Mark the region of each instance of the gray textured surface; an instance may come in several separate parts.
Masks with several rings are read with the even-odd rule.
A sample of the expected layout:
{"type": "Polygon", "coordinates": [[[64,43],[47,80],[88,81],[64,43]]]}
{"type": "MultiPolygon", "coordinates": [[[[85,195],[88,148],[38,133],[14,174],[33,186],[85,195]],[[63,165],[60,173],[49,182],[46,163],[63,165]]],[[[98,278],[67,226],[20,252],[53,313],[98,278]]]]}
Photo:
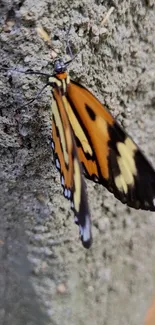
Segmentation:
{"type": "MultiPolygon", "coordinates": [[[[131,210],[116,200],[103,188],[88,182],[88,192],[92,218],[94,243],[89,251],[84,250],[78,238],[78,228],[73,222],[73,216],[66,201],[63,197],[58,175],[52,163],[52,155],[48,140],[51,132],[50,107],[50,93],[45,91],[39,100],[25,108],[19,108],[43,86],[41,78],[12,73],[12,81],[7,73],[1,73],[0,86],[0,152],[1,156],[0,165],[0,254],[1,258],[0,275],[0,312],[1,324],[19,324],[108,325],[141,325],[155,290],[155,217],[153,213],[131,210]]],[[[78,1],[52,1],[48,0],[32,1],[17,1],[0,0],[0,47],[1,63],[11,67],[41,69],[47,71],[50,55],[48,47],[37,34],[35,27],[41,24],[51,36],[55,48],[64,49],[63,42],[66,27],[72,20],[71,41],[73,49],[77,51],[87,42],[86,46],[70,67],[71,75],[92,90],[102,102],[109,106],[114,114],[134,138],[155,166],[155,45],[155,12],[154,1],[78,1]],[[115,9],[107,25],[101,31],[99,26],[104,14],[114,4],[115,9]],[[15,21],[15,25],[6,31],[6,19],[15,21]]]]}

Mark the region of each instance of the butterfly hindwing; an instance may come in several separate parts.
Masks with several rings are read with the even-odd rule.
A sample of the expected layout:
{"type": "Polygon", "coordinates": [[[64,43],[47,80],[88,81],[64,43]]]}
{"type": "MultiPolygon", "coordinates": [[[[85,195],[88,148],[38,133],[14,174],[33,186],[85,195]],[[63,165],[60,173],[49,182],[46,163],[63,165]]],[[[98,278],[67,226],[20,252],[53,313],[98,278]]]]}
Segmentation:
{"type": "Polygon", "coordinates": [[[52,106],[53,122],[52,126],[53,140],[52,145],[54,153],[56,167],[60,172],[61,183],[63,187],[64,192],[64,196],[72,202],[72,207],[74,211],[75,215],[75,222],[79,225],[80,235],[83,244],[86,248],[90,247],[92,239],[91,234],[90,215],[87,200],[87,196],[84,182],[81,170],[81,165],[79,161],[75,143],[73,136],[72,129],[62,100],[62,96],[60,84],[55,83],[53,91],[53,99],[52,106]]]}
{"type": "Polygon", "coordinates": [[[53,96],[54,98],[52,106],[53,118],[53,147],[56,165],[60,172],[61,178],[61,183],[64,189],[64,194],[73,204],[76,223],[79,224],[81,238],[84,246],[88,248],[91,243],[91,236],[90,219],[84,181],[82,175],[81,165],[85,175],[89,179],[102,184],[121,201],[134,208],[155,211],[155,171],[137,146],[134,142],[119,125],[106,108],[97,100],[95,96],[85,88],[75,82],[71,81],[66,71],[68,63],[58,58],[55,64],[55,74],[49,78],[49,84],[53,89],[53,96]]]}
{"type": "Polygon", "coordinates": [[[130,137],[125,132],[106,109],[87,89],[72,81],[71,81],[67,88],[67,93],[65,99],[69,119],[73,129],[77,145],[79,158],[83,166],[85,175],[93,181],[101,183],[120,200],[125,203],[134,208],[155,211],[155,172],[145,157],[130,137]]]}

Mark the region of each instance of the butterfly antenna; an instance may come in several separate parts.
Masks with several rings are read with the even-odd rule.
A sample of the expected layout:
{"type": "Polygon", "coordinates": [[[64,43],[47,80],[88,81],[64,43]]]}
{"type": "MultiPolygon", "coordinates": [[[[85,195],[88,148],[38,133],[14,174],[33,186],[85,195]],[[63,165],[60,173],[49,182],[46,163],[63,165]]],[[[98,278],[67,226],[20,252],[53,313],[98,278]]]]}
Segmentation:
{"type": "Polygon", "coordinates": [[[73,53],[71,49],[69,38],[69,36],[71,28],[71,22],[70,24],[66,34],[66,53],[68,50],[68,53],[71,59],[72,60],[74,56],[73,57],[73,53]]]}
{"type": "Polygon", "coordinates": [[[46,73],[38,71],[34,71],[30,69],[23,71],[25,70],[22,70],[14,68],[9,68],[2,66],[0,66],[0,70],[16,72],[21,73],[28,75],[39,75],[49,77],[51,77],[51,74],[46,73]]]}
{"type": "Polygon", "coordinates": [[[26,103],[19,108],[19,109],[23,109],[24,108],[28,105],[32,103],[36,100],[37,100],[44,90],[48,85],[49,84],[45,84],[41,89],[42,90],[39,90],[36,96],[32,98],[26,103]]]}
{"type": "Polygon", "coordinates": [[[71,47],[69,38],[69,34],[71,29],[71,25],[72,26],[70,22],[70,24],[66,34],[66,52],[69,52],[66,54],[69,54],[70,58],[71,59],[66,62],[65,63],[66,67],[67,66],[74,60],[75,60],[76,57],[80,54],[83,49],[84,49],[85,45],[74,55],[73,54],[71,47]]]}
{"type": "MultiPolygon", "coordinates": [[[[70,24],[66,34],[66,50],[68,50],[69,55],[71,59],[69,61],[65,62],[65,64],[66,66],[70,64],[82,51],[86,46],[87,45],[87,41],[80,50],[74,55],[73,55],[70,44],[69,39],[69,35],[71,28],[71,22],[70,24]]],[[[101,28],[102,27],[108,22],[110,16],[114,10],[114,7],[111,7],[106,13],[103,18],[100,24],[101,28]]]]}

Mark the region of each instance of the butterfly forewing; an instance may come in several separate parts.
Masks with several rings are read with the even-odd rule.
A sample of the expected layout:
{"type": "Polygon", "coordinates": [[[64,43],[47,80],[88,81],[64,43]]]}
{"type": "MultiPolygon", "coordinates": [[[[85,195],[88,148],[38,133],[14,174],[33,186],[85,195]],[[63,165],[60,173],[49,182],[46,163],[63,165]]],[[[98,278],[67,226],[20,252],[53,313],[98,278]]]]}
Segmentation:
{"type": "Polygon", "coordinates": [[[54,153],[55,163],[57,168],[60,172],[61,183],[63,187],[64,192],[64,196],[72,202],[72,207],[74,211],[75,215],[75,222],[79,225],[80,235],[83,244],[86,248],[90,247],[92,239],[91,234],[90,215],[87,200],[85,185],[82,174],[81,165],[79,160],[72,129],[66,112],[66,108],[63,101],[64,93],[64,83],[61,83],[58,75],[58,79],[54,78],[52,79],[53,89],[53,97],[52,108],[53,122],[52,126],[53,140],[52,145],[54,153]]]}
{"type": "Polygon", "coordinates": [[[52,106],[53,118],[53,146],[55,161],[56,165],[60,172],[61,178],[61,183],[64,189],[64,195],[72,201],[76,223],[79,224],[81,238],[84,246],[89,247],[91,243],[91,237],[90,218],[84,181],[81,172],[81,165],[85,174],[89,179],[102,184],[120,200],[128,205],[137,209],[141,209],[155,211],[155,171],[134,142],[119,125],[106,108],[84,87],[70,80],[66,71],[66,67],[62,60],[58,60],[56,64],[55,75],[48,79],[53,88],[53,102],[52,106]],[[60,68],[61,72],[57,72],[60,68]]]}
{"type": "Polygon", "coordinates": [[[87,177],[93,181],[101,183],[111,191],[118,199],[132,207],[139,209],[150,210],[155,211],[155,171],[133,141],[125,132],[106,109],[87,89],[72,81],[71,81],[67,88],[67,93],[65,99],[67,109],[67,113],[74,132],[80,160],[84,168],[84,172],[87,177]]]}

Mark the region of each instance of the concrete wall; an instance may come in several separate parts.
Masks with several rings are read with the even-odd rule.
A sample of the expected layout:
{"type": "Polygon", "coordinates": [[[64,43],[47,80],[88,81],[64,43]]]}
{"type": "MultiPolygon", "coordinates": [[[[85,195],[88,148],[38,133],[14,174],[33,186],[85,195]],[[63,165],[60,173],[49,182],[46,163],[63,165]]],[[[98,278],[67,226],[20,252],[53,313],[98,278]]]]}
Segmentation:
{"type": "MultiPolygon", "coordinates": [[[[155,292],[155,213],[132,210],[120,203],[102,187],[87,181],[89,201],[92,217],[93,246],[88,252],[83,248],[78,238],[78,228],[74,223],[70,205],[63,197],[58,174],[52,162],[52,154],[49,143],[51,132],[51,121],[50,114],[51,96],[49,90],[43,92],[39,99],[32,104],[22,107],[30,97],[34,97],[46,81],[37,76],[29,76],[13,72],[1,72],[0,87],[0,180],[0,259],[0,312],[1,324],[17,324],[96,325],[142,325],[145,314],[155,292]]],[[[88,87],[102,102],[110,107],[111,111],[132,136],[155,167],[155,12],[154,1],[126,1],[99,1],[91,0],[87,1],[45,0],[36,1],[0,0],[0,48],[1,64],[20,69],[30,69],[53,72],[49,64],[50,57],[50,49],[36,32],[36,27],[41,26],[49,33],[54,48],[65,54],[65,32],[71,20],[72,26],[70,34],[71,46],[75,53],[85,46],[70,67],[70,73],[73,78],[88,87]],[[111,6],[115,8],[107,24],[101,29],[100,23],[111,6]]]]}

